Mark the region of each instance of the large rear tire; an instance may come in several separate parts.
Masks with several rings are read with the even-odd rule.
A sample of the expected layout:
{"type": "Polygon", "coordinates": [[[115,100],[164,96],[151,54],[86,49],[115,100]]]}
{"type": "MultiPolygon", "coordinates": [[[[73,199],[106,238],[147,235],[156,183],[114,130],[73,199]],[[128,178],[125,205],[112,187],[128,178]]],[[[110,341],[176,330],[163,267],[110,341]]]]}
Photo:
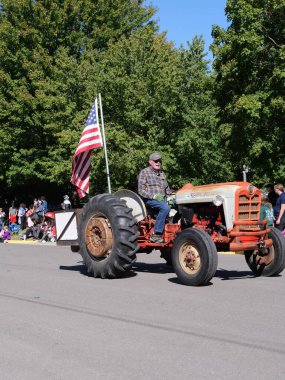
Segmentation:
{"type": "Polygon", "coordinates": [[[121,277],[125,272],[129,271],[136,259],[136,251],[138,250],[137,239],[138,235],[136,221],[132,215],[132,210],[126,206],[126,202],[115,196],[107,194],[94,196],[83,208],[80,216],[79,237],[80,253],[89,273],[95,277],[110,278],[121,277]]]}
{"type": "Polygon", "coordinates": [[[214,243],[208,234],[204,231],[193,228],[189,228],[182,231],[175,239],[171,254],[173,267],[178,277],[183,284],[191,286],[198,286],[207,284],[212,278],[216,272],[218,261],[217,249],[214,243]]]}
{"type": "Polygon", "coordinates": [[[267,250],[268,252],[266,255],[262,254],[257,250],[245,251],[244,253],[247,264],[254,274],[256,276],[264,276],[268,277],[277,275],[283,271],[285,267],[285,239],[281,232],[276,228],[272,227],[270,233],[268,234],[269,238],[273,240],[273,245],[267,250]]]}

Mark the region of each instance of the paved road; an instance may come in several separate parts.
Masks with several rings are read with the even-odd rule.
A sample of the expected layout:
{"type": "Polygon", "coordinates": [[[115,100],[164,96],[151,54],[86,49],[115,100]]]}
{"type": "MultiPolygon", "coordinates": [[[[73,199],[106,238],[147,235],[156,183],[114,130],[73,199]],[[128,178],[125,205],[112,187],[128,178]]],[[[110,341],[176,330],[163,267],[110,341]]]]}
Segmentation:
{"type": "Polygon", "coordinates": [[[157,253],[150,255],[140,254],[132,275],[127,278],[115,280],[94,279],[87,276],[79,255],[61,247],[48,246],[0,244],[0,377],[5,380],[62,379],[182,379],[281,380],[285,379],[285,345],[284,341],[285,309],[284,297],[285,289],[285,275],[274,278],[253,278],[244,261],[243,256],[219,255],[219,268],[210,286],[195,288],[183,286],[177,280],[175,275],[164,263],[157,253]]]}

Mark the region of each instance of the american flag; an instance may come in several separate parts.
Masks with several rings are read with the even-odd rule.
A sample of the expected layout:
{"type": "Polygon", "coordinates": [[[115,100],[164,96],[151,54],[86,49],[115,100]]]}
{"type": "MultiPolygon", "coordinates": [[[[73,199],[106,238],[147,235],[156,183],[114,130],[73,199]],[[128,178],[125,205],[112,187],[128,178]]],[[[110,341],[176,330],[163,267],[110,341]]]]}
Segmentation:
{"type": "Polygon", "coordinates": [[[91,154],[93,149],[97,148],[101,148],[103,146],[101,133],[99,126],[98,115],[97,98],[92,107],[83,131],[78,145],[75,153],[72,160],[72,170],[71,183],[77,187],[77,191],[80,198],[84,197],[85,195],[89,193],[89,176],[91,165],[91,154]]]}

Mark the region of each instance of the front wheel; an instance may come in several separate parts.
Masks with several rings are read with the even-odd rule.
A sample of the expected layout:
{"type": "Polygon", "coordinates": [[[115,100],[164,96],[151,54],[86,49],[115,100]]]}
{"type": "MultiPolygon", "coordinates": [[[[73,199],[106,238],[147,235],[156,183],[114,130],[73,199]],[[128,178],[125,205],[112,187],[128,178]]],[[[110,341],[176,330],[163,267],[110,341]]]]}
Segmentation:
{"type": "Polygon", "coordinates": [[[175,239],[171,254],[173,267],[178,277],[183,284],[191,286],[198,286],[207,284],[211,280],[215,273],[217,268],[218,259],[216,247],[209,235],[204,231],[192,228],[189,228],[182,231],[175,239]]]}
{"type": "Polygon", "coordinates": [[[261,252],[258,250],[245,251],[244,253],[247,264],[254,274],[256,276],[265,276],[267,277],[277,275],[282,272],[285,267],[285,239],[281,232],[276,228],[272,227],[268,237],[273,240],[273,244],[270,248],[266,249],[266,252],[261,252]]]}

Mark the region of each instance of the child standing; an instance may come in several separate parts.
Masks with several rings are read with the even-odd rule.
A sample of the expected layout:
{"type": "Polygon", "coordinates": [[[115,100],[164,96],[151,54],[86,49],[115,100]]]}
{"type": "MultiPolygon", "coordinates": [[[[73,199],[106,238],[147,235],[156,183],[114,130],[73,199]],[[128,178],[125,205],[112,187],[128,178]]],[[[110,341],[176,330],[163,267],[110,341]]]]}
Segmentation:
{"type": "Polygon", "coordinates": [[[9,209],[9,219],[10,223],[16,223],[17,219],[18,210],[17,209],[15,206],[15,204],[13,200],[11,206],[9,209]]]}
{"type": "Polygon", "coordinates": [[[267,196],[263,195],[262,194],[261,203],[260,216],[260,220],[262,220],[266,218],[268,219],[267,225],[270,226],[274,226],[274,217],[272,204],[269,201],[267,196]]]}
{"type": "Polygon", "coordinates": [[[22,231],[25,227],[26,216],[25,218],[26,211],[26,205],[23,203],[21,203],[18,211],[18,223],[21,227],[22,231]]]}
{"type": "Polygon", "coordinates": [[[61,204],[63,210],[67,211],[71,209],[71,201],[70,203],[69,197],[68,195],[64,195],[64,200],[61,204]]]}

